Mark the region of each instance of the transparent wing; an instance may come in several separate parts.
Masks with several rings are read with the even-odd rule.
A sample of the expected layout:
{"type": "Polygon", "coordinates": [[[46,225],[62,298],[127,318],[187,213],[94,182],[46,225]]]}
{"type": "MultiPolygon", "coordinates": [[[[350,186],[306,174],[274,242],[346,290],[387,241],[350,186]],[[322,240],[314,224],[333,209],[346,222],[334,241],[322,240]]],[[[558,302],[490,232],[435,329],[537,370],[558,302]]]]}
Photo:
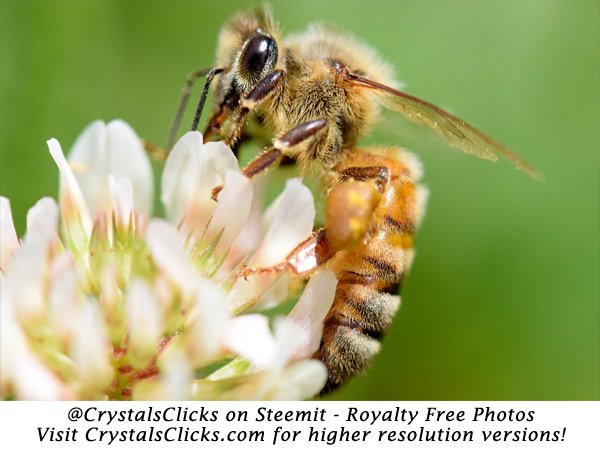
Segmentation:
{"type": "Polygon", "coordinates": [[[354,74],[348,74],[351,82],[374,90],[379,101],[384,105],[402,114],[411,121],[425,126],[435,131],[450,145],[476,157],[497,162],[499,154],[512,162],[516,167],[522,170],[532,177],[537,179],[541,178],[539,173],[525,160],[502,145],[459,118],[430,103],[387,86],[354,74]]]}

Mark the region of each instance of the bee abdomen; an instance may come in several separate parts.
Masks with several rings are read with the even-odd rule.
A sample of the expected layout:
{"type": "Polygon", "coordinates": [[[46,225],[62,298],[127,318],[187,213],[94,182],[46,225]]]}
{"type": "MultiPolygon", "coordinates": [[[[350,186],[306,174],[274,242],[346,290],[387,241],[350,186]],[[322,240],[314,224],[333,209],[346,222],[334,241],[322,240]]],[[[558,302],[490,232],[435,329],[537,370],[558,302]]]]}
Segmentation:
{"type": "Polygon", "coordinates": [[[333,305],[324,322],[324,331],[321,346],[315,357],[323,361],[328,370],[328,381],[322,392],[324,394],[334,390],[348,379],[364,370],[371,362],[373,358],[380,350],[380,340],[391,322],[400,304],[400,297],[386,292],[381,292],[365,285],[357,284],[342,284],[338,285],[333,305]]]}

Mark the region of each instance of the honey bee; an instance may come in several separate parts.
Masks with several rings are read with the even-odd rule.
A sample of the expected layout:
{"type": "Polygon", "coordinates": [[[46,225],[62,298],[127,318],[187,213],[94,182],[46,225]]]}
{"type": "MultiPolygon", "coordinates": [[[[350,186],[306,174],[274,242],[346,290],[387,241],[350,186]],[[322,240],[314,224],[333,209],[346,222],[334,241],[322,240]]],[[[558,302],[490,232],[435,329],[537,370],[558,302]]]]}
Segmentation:
{"type": "Polygon", "coordinates": [[[248,163],[242,172],[251,179],[287,160],[297,163],[302,172],[317,172],[326,190],[325,228],[317,230],[291,253],[283,264],[272,268],[246,268],[244,276],[260,271],[287,270],[295,275],[306,276],[325,263],[335,272],[338,282],[332,307],[324,319],[324,329],[320,346],[314,357],[324,363],[328,371],[328,379],[322,393],[330,392],[367,367],[381,347],[380,340],[400,306],[399,290],[413,258],[413,237],[425,209],[426,191],[420,184],[421,168],[417,158],[397,146],[359,148],[358,142],[377,120],[381,107],[387,107],[436,132],[450,145],[477,157],[495,161],[500,154],[533,177],[538,175],[527,162],[462,120],[427,102],[397,90],[390,67],[369,47],[348,35],[315,24],[300,34],[283,37],[269,10],[264,8],[256,11],[237,13],[222,29],[219,35],[215,69],[196,72],[189,77],[168,146],[172,144],[193,80],[203,75],[207,77],[192,129],[196,129],[210,85],[214,81],[214,107],[204,134],[205,139],[223,139],[234,149],[244,140],[271,136],[272,145],[248,163]]]}

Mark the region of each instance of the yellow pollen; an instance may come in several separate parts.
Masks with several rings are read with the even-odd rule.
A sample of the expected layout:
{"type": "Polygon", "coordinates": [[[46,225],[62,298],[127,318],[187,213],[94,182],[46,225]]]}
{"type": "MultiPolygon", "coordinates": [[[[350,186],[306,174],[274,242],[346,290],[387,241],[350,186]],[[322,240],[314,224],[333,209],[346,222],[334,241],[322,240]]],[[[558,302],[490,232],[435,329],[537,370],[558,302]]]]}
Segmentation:
{"type": "Polygon", "coordinates": [[[366,230],[365,224],[362,220],[355,218],[351,218],[348,223],[348,224],[353,236],[353,239],[357,239],[361,237],[363,237],[362,236],[366,230]]]}
{"type": "Polygon", "coordinates": [[[348,196],[348,200],[352,206],[366,207],[370,206],[368,201],[364,196],[353,190],[349,192],[348,196]]]}

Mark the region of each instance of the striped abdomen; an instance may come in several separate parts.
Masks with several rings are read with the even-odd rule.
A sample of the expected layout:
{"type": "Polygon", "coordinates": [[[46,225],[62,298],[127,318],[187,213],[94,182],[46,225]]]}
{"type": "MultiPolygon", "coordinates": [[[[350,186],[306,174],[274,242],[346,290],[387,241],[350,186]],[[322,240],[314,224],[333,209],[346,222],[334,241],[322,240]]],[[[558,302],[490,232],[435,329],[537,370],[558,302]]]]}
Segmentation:
{"type": "Polygon", "coordinates": [[[348,167],[384,166],[389,170],[389,178],[375,209],[369,212],[370,221],[367,233],[359,244],[350,249],[339,251],[330,264],[339,281],[332,306],[324,320],[324,329],[321,344],[314,357],[322,360],[328,369],[328,381],[322,393],[330,392],[353,376],[363,371],[379,351],[381,346],[380,339],[390,324],[399,307],[400,301],[398,294],[403,279],[411,264],[413,254],[412,245],[413,235],[418,224],[425,199],[425,190],[416,184],[421,174],[418,165],[412,156],[395,149],[389,149],[385,155],[360,152],[343,166],[348,167]]]}

